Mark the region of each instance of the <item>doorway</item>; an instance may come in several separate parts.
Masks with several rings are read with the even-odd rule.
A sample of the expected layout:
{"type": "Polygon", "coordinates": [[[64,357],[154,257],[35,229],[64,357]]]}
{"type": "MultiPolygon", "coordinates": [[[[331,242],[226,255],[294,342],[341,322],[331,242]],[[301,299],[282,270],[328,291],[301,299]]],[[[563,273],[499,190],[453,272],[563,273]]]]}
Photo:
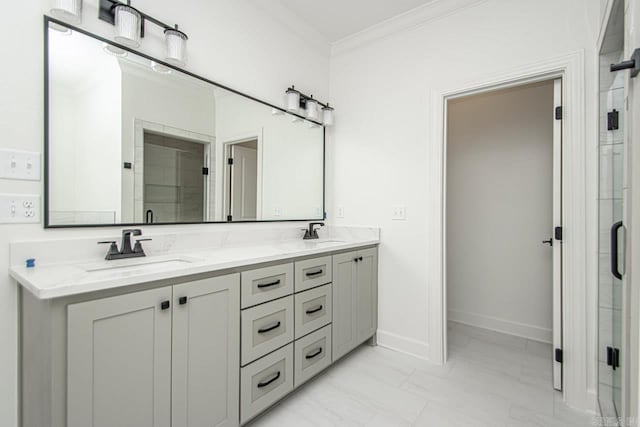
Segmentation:
{"type": "Polygon", "coordinates": [[[258,138],[225,144],[226,173],[224,191],[224,199],[227,221],[232,222],[253,221],[258,219],[258,145],[258,138]]]}
{"type": "Polygon", "coordinates": [[[492,333],[505,338],[492,338],[488,341],[503,340],[517,342],[525,353],[530,347],[539,356],[545,367],[538,374],[547,379],[549,388],[562,389],[562,101],[562,79],[550,79],[448,98],[446,106],[445,204],[446,208],[446,318],[450,324],[446,331],[451,334],[449,352],[453,357],[466,351],[455,346],[460,343],[460,334],[469,333],[469,327],[492,331],[489,335],[475,333],[474,339],[486,338],[492,333]]]}
{"type": "Polygon", "coordinates": [[[179,223],[200,222],[204,221],[207,202],[206,182],[207,170],[203,167],[206,163],[206,154],[208,149],[206,145],[169,135],[144,131],[143,140],[143,210],[145,214],[145,223],[179,223]]]}

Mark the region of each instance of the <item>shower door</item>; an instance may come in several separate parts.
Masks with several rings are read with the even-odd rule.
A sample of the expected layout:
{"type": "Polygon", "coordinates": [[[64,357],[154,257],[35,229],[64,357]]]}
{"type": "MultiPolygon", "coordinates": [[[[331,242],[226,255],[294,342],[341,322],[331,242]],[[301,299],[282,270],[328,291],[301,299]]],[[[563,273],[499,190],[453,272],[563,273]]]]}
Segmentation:
{"type": "Polygon", "coordinates": [[[624,347],[625,343],[623,331],[624,293],[624,218],[625,200],[623,191],[625,172],[625,116],[626,112],[625,85],[628,78],[628,72],[610,72],[610,65],[623,61],[624,33],[624,9],[622,0],[617,0],[613,4],[600,54],[600,74],[599,173],[599,276],[598,309],[599,334],[598,341],[598,396],[602,416],[612,420],[623,416],[623,395],[624,347]]]}

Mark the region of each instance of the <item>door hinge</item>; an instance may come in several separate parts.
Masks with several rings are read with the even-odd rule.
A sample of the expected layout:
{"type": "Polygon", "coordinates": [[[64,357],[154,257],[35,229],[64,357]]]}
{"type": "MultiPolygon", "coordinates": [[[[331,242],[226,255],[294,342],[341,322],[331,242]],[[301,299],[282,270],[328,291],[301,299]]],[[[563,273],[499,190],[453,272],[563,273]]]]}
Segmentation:
{"type": "Polygon", "coordinates": [[[554,236],[555,240],[560,241],[564,240],[563,239],[563,227],[561,226],[557,226],[554,230],[554,236]]]}
{"type": "Polygon", "coordinates": [[[612,110],[614,111],[607,113],[607,129],[610,131],[619,129],[619,114],[618,110],[614,109],[612,110]]]}
{"type": "Polygon", "coordinates": [[[620,367],[619,353],[619,349],[611,347],[607,347],[607,365],[612,367],[613,371],[620,367]]]}
{"type": "Polygon", "coordinates": [[[228,158],[228,165],[233,165],[234,163],[234,159],[232,158],[228,158]]]}
{"type": "Polygon", "coordinates": [[[561,349],[555,349],[555,352],[554,357],[555,361],[559,363],[563,363],[563,350],[561,349]]]}
{"type": "Polygon", "coordinates": [[[203,167],[202,170],[202,174],[205,175],[209,175],[209,168],[207,167],[203,167]]]}
{"type": "Polygon", "coordinates": [[[227,221],[230,221],[228,222],[232,221],[232,215],[228,215],[227,217],[227,221]]]}
{"type": "Polygon", "coordinates": [[[563,116],[563,110],[562,106],[557,106],[555,109],[555,119],[558,120],[562,120],[563,116]]]}

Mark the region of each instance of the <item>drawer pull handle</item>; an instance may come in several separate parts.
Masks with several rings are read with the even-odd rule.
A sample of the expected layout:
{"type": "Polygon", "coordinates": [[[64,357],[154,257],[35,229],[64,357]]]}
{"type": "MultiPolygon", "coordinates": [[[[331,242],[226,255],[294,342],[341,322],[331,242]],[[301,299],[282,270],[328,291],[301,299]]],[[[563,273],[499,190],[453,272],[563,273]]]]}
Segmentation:
{"type": "Polygon", "coordinates": [[[160,305],[161,310],[166,310],[170,308],[170,301],[162,301],[160,305]]]}
{"type": "Polygon", "coordinates": [[[312,359],[320,355],[323,351],[322,347],[320,347],[314,352],[310,353],[305,356],[306,359],[312,359]]]}
{"type": "Polygon", "coordinates": [[[281,322],[279,321],[276,322],[276,323],[271,326],[261,329],[258,330],[258,333],[263,334],[269,332],[278,328],[281,326],[281,322]]]}
{"type": "Polygon", "coordinates": [[[275,281],[270,283],[259,284],[256,286],[260,289],[266,288],[278,285],[282,282],[279,279],[275,281]]]}
{"type": "Polygon", "coordinates": [[[274,382],[280,378],[282,372],[278,371],[273,378],[269,379],[269,380],[258,383],[257,386],[258,388],[262,388],[266,387],[274,382]]]}
{"type": "Polygon", "coordinates": [[[323,273],[323,271],[321,268],[320,270],[312,272],[307,272],[306,275],[307,277],[311,277],[319,275],[323,273]]]}
{"type": "Polygon", "coordinates": [[[323,305],[320,305],[316,307],[308,310],[306,312],[307,315],[310,315],[318,312],[322,310],[323,309],[323,305]]]}

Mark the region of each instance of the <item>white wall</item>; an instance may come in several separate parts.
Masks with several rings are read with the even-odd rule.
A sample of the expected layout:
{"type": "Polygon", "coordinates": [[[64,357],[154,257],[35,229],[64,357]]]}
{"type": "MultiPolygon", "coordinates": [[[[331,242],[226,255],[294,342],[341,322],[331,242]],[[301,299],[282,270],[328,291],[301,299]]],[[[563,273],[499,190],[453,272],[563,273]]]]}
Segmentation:
{"type": "Polygon", "coordinates": [[[451,100],[448,105],[446,178],[447,246],[447,298],[449,319],[550,343],[552,336],[552,249],[540,241],[551,237],[553,226],[553,80],[536,84],[451,100]]]}
{"type": "MultiPolygon", "coordinates": [[[[434,111],[432,99],[435,95],[548,59],[582,50],[585,55],[585,86],[594,90],[585,90],[587,171],[596,171],[596,150],[595,47],[600,21],[600,4],[599,0],[531,1],[485,0],[459,11],[350,50],[335,46],[336,55],[331,61],[331,98],[337,113],[336,127],[329,133],[328,150],[328,212],[333,221],[338,207],[344,207],[345,219],[334,219],[336,224],[374,224],[383,227],[379,272],[379,343],[429,358],[429,290],[441,284],[427,281],[429,260],[439,251],[430,238],[430,228],[439,214],[431,195],[440,194],[429,182],[428,156],[440,141],[434,140],[434,111]],[[407,221],[391,221],[391,205],[406,204],[407,221]]],[[[589,391],[595,388],[595,279],[596,179],[588,175],[587,232],[593,234],[586,250],[591,256],[587,273],[588,346],[584,349],[590,362],[585,368],[589,391]]],[[[572,404],[593,408],[592,396],[581,395],[572,404]]]]}
{"type": "MultiPolygon", "coordinates": [[[[189,35],[189,70],[282,106],[284,90],[292,83],[314,92],[322,100],[328,95],[328,52],[300,39],[285,27],[254,8],[249,0],[186,0],[178,3],[167,0],[136,0],[136,7],[160,19],[178,23],[189,35]]],[[[0,68],[0,91],[2,98],[0,105],[0,127],[3,137],[0,141],[0,148],[41,151],[43,142],[43,16],[51,3],[47,0],[13,2],[5,6],[5,12],[12,18],[5,22],[5,33],[21,36],[5,46],[4,53],[9,62],[0,68]]],[[[9,249],[8,242],[14,240],[76,236],[117,235],[119,228],[110,230],[45,230],[39,225],[1,225],[0,230],[0,270],[5,272],[0,280],[0,424],[9,427],[17,426],[17,286],[8,278],[9,249]]],[[[97,0],[85,0],[84,27],[107,38],[111,37],[113,28],[97,19],[97,0]]],[[[0,179],[0,192],[42,194],[42,183],[4,181],[0,179]]],[[[162,55],[161,35],[153,29],[144,40],[144,50],[157,56],[162,55]]],[[[187,227],[194,230],[202,226],[187,227]]]]}

